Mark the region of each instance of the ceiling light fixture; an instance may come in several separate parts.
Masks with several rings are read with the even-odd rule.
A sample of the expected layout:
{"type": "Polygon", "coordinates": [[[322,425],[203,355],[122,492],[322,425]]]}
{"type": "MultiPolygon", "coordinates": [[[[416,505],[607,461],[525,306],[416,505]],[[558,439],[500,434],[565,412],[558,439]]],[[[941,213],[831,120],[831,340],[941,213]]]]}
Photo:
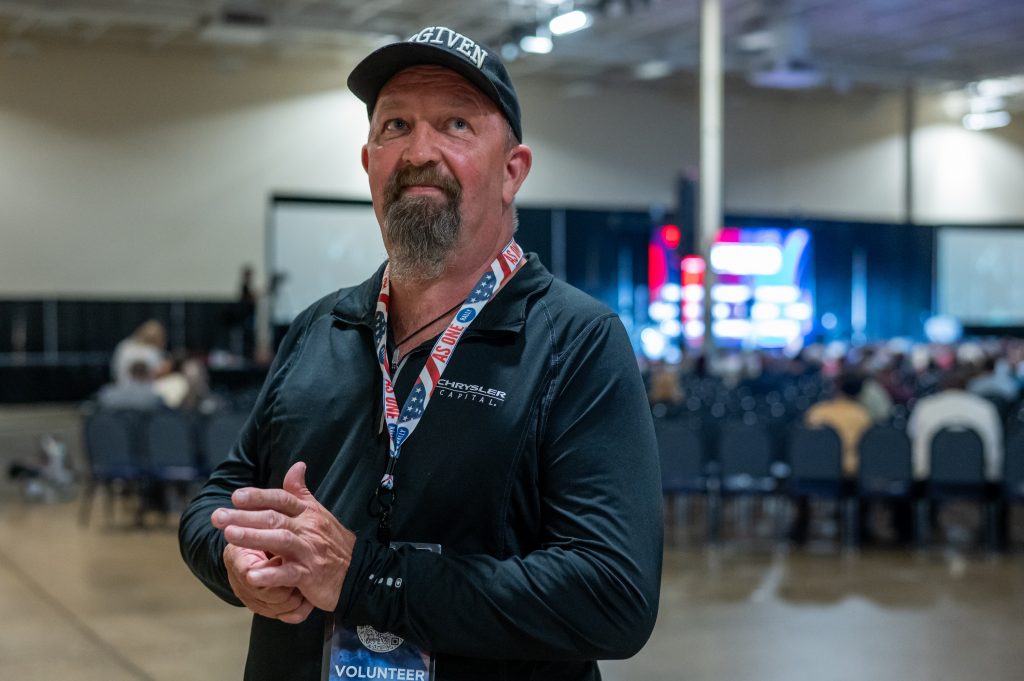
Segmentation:
{"type": "Polygon", "coordinates": [[[962,123],[965,128],[972,131],[979,131],[999,128],[1007,126],[1010,122],[1011,118],[1010,114],[1006,111],[988,111],[990,112],[970,113],[966,114],[962,119],[962,123]]]}
{"type": "Polygon", "coordinates": [[[529,35],[523,37],[520,41],[520,48],[525,52],[535,54],[546,54],[551,52],[553,48],[553,42],[551,38],[547,36],[533,35],[529,35]]]}
{"type": "Polygon", "coordinates": [[[555,16],[549,21],[549,28],[552,34],[557,36],[573,33],[584,29],[590,26],[593,20],[591,15],[581,10],[575,10],[555,16]]]}
{"type": "Polygon", "coordinates": [[[970,83],[965,89],[967,97],[968,111],[962,118],[962,124],[967,130],[974,131],[988,130],[1007,126],[1010,122],[1011,116],[1006,110],[1003,94],[1009,94],[1015,87],[1012,79],[990,79],[985,81],[970,83]]]}
{"type": "Polygon", "coordinates": [[[673,70],[672,63],[666,60],[652,60],[640,64],[635,67],[633,71],[636,78],[642,80],[654,80],[663,78],[671,74],[673,70]]]}
{"type": "Polygon", "coordinates": [[[979,95],[985,97],[1004,97],[1024,94],[1024,76],[1016,76],[985,79],[972,84],[974,91],[979,95]]]}

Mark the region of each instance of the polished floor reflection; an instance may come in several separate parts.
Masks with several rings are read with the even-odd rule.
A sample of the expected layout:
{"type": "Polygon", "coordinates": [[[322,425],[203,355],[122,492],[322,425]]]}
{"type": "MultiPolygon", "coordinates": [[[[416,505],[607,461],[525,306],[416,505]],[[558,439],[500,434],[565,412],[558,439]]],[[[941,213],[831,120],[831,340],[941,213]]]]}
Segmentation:
{"type": "MultiPolygon", "coordinates": [[[[731,538],[714,550],[696,540],[673,537],[666,552],[661,608],[655,633],[646,648],[632,660],[603,663],[604,678],[613,681],[708,679],[733,681],[958,680],[1018,680],[1024,667],[1024,553],[997,555],[936,545],[922,553],[889,548],[852,552],[826,541],[797,550],[775,547],[769,542],[731,538]]],[[[76,501],[51,504],[25,502],[6,482],[0,489],[0,679],[155,680],[240,679],[248,631],[246,612],[224,604],[200,586],[179,559],[173,522],[163,527],[152,517],[149,530],[134,529],[127,514],[108,524],[98,511],[87,528],[78,526],[76,501]]],[[[6,463],[19,448],[27,447],[39,422],[65,419],[56,431],[74,440],[73,412],[10,413],[0,413],[0,462],[6,463]]]]}

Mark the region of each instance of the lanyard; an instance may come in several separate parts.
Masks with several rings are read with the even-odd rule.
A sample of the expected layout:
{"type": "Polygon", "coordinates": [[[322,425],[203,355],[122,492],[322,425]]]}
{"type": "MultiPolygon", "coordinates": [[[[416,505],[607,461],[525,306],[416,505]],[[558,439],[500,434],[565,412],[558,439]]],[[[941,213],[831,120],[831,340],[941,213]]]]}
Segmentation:
{"type": "Polygon", "coordinates": [[[389,265],[384,272],[374,320],[374,339],[383,379],[383,408],[389,436],[389,458],[385,472],[371,501],[371,513],[378,517],[378,539],[385,544],[390,544],[390,512],[395,500],[395,471],[402,447],[417,427],[428,405],[438,381],[448,364],[460,339],[475,318],[518,265],[524,255],[522,249],[513,238],[491,264],[489,271],[484,273],[462,305],[452,321],[435,342],[419,375],[404,404],[399,408],[395,394],[389,358],[386,347],[390,298],[389,265]]]}

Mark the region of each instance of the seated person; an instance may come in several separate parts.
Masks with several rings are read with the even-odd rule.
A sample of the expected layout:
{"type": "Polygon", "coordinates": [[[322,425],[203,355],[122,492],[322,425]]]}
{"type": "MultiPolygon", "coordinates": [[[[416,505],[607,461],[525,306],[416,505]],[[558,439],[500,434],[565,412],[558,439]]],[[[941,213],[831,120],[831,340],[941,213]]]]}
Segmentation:
{"type": "MultiPolygon", "coordinates": [[[[835,396],[819,402],[811,407],[805,415],[805,426],[812,428],[830,427],[838,434],[842,445],[842,469],[849,486],[858,473],[858,444],[863,434],[873,423],[871,415],[858,401],[864,382],[861,376],[853,372],[845,372],[835,379],[835,396]]],[[[796,515],[790,537],[797,543],[802,543],[806,538],[809,520],[809,506],[807,498],[799,498],[796,504],[796,515]]]]}
{"type": "Polygon", "coordinates": [[[111,366],[112,380],[118,383],[126,383],[130,381],[130,367],[137,362],[145,363],[151,376],[155,378],[166,372],[169,366],[166,357],[167,336],[164,325],[156,320],[148,320],[139,326],[131,335],[120,342],[114,350],[111,366]]]}
{"type": "Polygon", "coordinates": [[[986,478],[993,482],[1000,480],[1003,455],[1002,425],[998,412],[991,402],[982,397],[966,391],[966,377],[961,371],[954,371],[943,377],[940,383],[942,390],[936,394],[921,398],[911,412],[907,427],[913,446],[914,476],[919,480],[927,479],[930,472],[930,452],[932,439],[943,427],[960,427],[974,429],[981,438],[984,448],[986,478]]]}
{"type": "Polygon", "coordinates": [[[181,409],[192,410],[197,409],[202,401],[209,394],[208,379],[206,369],[199,360],[187,357],[182,354],[176,354],[172,358],[169,372],[155,379],[153,387],[162,400],[165,406],[171,409],[181,409]]]}
{"type": "Polygon", "coordinates": [[[851,372],[838,376],[835,383],[836,392],[833,398],[821,401],[811,407],[805,415],[805,424],[809,427],[831,427],[839,435],[843,449],[843,472],[845,477],[852,478],[857,475],[858,465],[858,453],[857,449],[861,436],[872,424],[872,417],[866,408],[858,401],[864,384],[864,378],[851,372]]]}
{"type": "Polygon", "coordinates": [[[143,361],[137,361],[129,366],[127,381],[107,384],[99,392],[97,398],[100,407],[107,409],[153,410],[161,408],[164,404],[160,396],[153,387],[153,380],[149,365],[143,361]]]}

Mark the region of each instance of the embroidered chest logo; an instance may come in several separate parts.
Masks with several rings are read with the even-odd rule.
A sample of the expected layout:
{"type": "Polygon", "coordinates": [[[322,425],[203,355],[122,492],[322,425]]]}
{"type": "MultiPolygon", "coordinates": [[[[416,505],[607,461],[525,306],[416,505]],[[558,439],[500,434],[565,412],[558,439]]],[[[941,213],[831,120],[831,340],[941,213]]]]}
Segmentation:
{"type": "Polygon", "coordinates": [[[505,392],[475,384],[471,384],[442,378],[438,381],[436,394],[440,397],[455,400],[463,400],[476,403],[490,407],[497,407],[504,403],[506,396],[505,392]]]}

